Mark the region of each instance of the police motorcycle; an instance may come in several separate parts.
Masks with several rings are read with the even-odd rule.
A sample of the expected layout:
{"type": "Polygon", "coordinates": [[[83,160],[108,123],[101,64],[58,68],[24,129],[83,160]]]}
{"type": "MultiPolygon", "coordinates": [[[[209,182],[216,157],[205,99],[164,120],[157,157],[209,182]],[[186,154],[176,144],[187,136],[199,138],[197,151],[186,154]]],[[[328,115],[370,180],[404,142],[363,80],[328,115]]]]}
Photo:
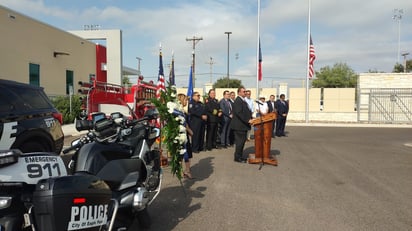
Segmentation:
{"type": "Polygon", "coordinates": [[[113,214],[117,211],[118,206],[111,196],[111,190],[106,183],[95,176],[68,176],[63,160],[59,155],[44,152],[24,153],[17,149],[0,151],[0,231],[39,230],[43,231],[70,230],[112,230],[114,222],[114,216],[109,220],[109,212],[113,214]]]}
{"type": "MultiPolygon", "coordinates": [[[[97,128],[88,133],[88,142],[81,142],[82,138],[73,142],[71,147],[65,151],[76,150],[77,158],[73,175],[68,175],[62,158],[57,154],[40,152],[34,153],[22,153],[18,150],[10,150],[0,151],[0,231],[40,230],[45,231],[76,230],[126,230],[136,217],[143,226],[148,227],[151,223],[146,209],[159,193],[161,184],[160,153],[155,150],[150,150],[150,146],[159,135],[159,130],[142,124],[141,120],[128,123],[120,119],[121,115],[117,114],[91,124],[81,121],[75,126],[79,129],[86,129],[97,128]],[[108,120],[117,120],[110,126],[106,126],[108,120]]],[[[149,114],[145,119],[154,117],[149,114]]]]}
{"type": "Polygon", "coordinates": [[[88,133],[82,137],[72,142],[72,146],[64,150],[63,153],[68,153],[74,150],[75,152],[69,165],[69,170],[74,175],[89,175],[96,176],[108,185],[112,193],[112,199],[118,202],[118,210],[115,219],[114,225],[115,230],[127,230],[133,223],[136,218],[141,226],[147,228],[151,225],[151,221],[148,211],[148,207],[154,200],[160,192],[162,176],[162,170],[160,166],[160,154],[159,150],[152,147],[157,138],[160,136],[160,130],[149,123],[158,117],[158,113],[156,109],[149,109],[145,114],[143,118],[133,120],[129,119],[120,113],[113,113],[107,118],[104,113],[96,113],[92,114],[92,120],[76,120],[76,130],[88,130],[88,133]]]}

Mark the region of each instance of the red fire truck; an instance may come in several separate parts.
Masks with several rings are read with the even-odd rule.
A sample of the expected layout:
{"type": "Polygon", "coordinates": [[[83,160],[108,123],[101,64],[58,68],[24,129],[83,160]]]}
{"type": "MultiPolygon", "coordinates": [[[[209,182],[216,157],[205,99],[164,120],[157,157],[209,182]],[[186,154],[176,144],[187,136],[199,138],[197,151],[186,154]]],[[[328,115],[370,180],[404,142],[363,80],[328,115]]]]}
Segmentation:
{"type": "Polygon", "coordinates": [[[153,106],[148,99],[154,98],[156,94],[156,86],[152,81],[148,82],[143,81],[143,77],[140,75],[136,84],[129,87],[97,81],[95,78],[91,83],[87,82],[79,82],[80,87],[79,92],[84,95],[82,109],[89,120],[91,118],[91,114],[95,112],[110,112],[110,110],[117,110],[112,107],[115,105],[120,105],[126,107],[130,116],[135,119],[143,117],[145,111],[153,106]]]}

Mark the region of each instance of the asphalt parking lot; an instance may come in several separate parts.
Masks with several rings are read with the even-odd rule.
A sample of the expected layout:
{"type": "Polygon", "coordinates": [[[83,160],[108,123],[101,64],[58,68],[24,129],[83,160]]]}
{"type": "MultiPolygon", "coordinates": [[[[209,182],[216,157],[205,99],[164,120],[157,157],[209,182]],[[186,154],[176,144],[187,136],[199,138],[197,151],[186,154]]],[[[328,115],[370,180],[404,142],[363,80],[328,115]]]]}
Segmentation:
{"type": "MultiPolygon", "coordinates": [[[[169,167],[165,167],[162,190],[149,209],[153,222],[151,230],[309,230],[412,230],[412,146],[412,128],[335,127],[299,126],[287,126],[287,137],[272,139],[271,155],[276,155],[279,166],[248,164],[233,162],[233,148],[216,150],[195,154],[192,163],[192,173],[197,179],[179,181],[171,175],[169,167]]],[[[246,143],[245,154],[254,152],[253,141],[246,143]]]]}

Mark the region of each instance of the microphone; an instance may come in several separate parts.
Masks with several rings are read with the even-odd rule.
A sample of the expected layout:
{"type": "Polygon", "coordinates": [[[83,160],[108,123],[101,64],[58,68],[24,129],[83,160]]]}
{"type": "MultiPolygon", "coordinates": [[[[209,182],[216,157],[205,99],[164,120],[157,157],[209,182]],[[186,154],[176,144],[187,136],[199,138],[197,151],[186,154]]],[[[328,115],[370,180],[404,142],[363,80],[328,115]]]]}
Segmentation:
{"type": "Polygon", "coordinates": [[[263,105],[263,103],[258,100],[256,100],[254,101],[260,105],[263,105]]]}

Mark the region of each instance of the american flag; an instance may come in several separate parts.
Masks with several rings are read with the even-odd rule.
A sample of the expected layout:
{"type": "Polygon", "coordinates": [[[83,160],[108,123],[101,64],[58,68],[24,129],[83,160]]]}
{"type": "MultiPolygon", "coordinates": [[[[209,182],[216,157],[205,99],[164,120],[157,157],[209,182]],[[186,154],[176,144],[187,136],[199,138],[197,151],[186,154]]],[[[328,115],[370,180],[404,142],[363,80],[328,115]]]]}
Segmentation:
{"type": "Polygon", "coordinates": [[[156,96],[159,100],[162,90],[164,93],[165,89],[164,72],[163,70],[162,53],[160,49],[159,60],[159,72],[157,86],[156,92],[156,96]]]}
{"type": "Polygon", "coordinates": [[[310,37],[309,57],[309,79],[313,79],[312,78],[314,74],[314,65],[313,65],[316,58],[314,45],[313,44],[311,36],[310,37]]]}

